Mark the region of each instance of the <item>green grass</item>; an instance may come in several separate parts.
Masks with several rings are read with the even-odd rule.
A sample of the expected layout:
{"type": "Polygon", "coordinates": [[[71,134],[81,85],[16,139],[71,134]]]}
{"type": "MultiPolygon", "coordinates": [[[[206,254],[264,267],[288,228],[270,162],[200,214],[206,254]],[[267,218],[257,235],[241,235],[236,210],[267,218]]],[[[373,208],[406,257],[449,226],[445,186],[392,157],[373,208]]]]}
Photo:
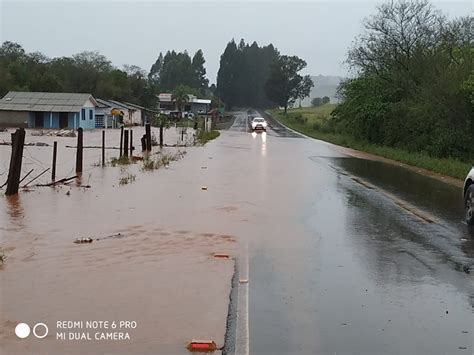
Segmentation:
{"type": "Polygon", "coordinates": [[[350,136],[342,134],[326,132],[321,129],[336,105],[332,104],[328,104],[318,107],[293,109],[289,110],[286,116],[282,110],[269,110],[274,117],[287,126],[295,130],[308,136],[342,146],[362,151],[404,163],[413,166],[429,170],[444,175],[460,179],[464,179],[472,164],[454,159],[446,159],[434,158],[426,154],[411,152],[396,148],[371,144],[363,141],[357,140],[350,136]]]}
{"type": "Polygon", "coordinates": [[[209,141],[215,139],[220,136],[220,132],[216,130],[213,130],[209,132],[204,131],[200,131],[197,135],[196,138],[196,142],[203,145],[207,143],[209,141]]]}

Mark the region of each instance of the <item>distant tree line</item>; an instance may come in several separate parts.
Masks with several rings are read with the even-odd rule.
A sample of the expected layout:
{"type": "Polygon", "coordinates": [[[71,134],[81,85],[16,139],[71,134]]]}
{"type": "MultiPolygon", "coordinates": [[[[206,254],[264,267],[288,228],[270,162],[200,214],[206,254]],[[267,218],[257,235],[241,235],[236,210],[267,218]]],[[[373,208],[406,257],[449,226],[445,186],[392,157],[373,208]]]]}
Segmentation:
{"type": "Polygon", "coordinates": [[[164,57],[161,53],[148,74],[139,67],[132,65],[127,65],[120,69],[113,66],[110,60],[97,52],[82,52],[71,57],[49,58],[39,52],[27,53],[19,44],[7,41],[0,46],[0,97],[4,96],[8,91],[78,92],[90,93],[95,97],[129,102],[152,108],[156,108],[158,101],[157,95],[161,92],[187,91],[188,94],[211,96],[204,66],[205,61],[202,51],[198,50],[191,60],[187,52],[179,53],[168,51],[164,57]]]}
{"type": "Polygon", "coordinates": [[[2,97],[9,91],[77,92],[91,93],[96,97],[130,102],[150,107],[155,107],[157,100],[158,87],[152,82],[148,80],[145,72],[137,66],[125,66],[121,69],[115,68],[106,57],[96,52],[82,52],[71,57],[49,58],[39,52],[27,53],[19,44],[6,41],[0,48],[0,96],[2,97]]]}
{"type": "Polygon", "coordinates": [[[474,123],[473,18],[469,16],[449,21],[425,0],[417,1],[402,0],[389,2],[380,6],[377,14],[365,20],[365,33],[359,37],[349,52],[347,61],[356,74],[355,78],[346,81],[338,88],[342,102],[333,113],[333,119],[328,122],[332,129],[372,143],[403,148],[408,150],[425,152],[436,157],[453,157],[471,161],[474,156],[474,123]]]}

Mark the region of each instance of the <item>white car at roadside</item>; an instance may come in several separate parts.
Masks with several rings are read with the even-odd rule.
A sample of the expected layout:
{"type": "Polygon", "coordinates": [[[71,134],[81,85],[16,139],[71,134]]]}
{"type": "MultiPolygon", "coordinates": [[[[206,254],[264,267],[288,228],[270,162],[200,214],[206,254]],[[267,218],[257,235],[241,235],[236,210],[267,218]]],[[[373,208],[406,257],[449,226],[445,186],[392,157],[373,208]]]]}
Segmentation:
{"type": "Polygon", "coordinates": [[[267,123],[264,118],[260,117],[256,117],[252,119],[251,124],[252,131],[254,131],[260,129],[266,131],[267,127],[267,123]]]}
{"type": "Polygon", "coordinates": [[[463,192],[464,200],[465,211],[465,215],[466,221],[468,225],[474,225],[474,166],[470,171],[465,181],[463,192]]]}

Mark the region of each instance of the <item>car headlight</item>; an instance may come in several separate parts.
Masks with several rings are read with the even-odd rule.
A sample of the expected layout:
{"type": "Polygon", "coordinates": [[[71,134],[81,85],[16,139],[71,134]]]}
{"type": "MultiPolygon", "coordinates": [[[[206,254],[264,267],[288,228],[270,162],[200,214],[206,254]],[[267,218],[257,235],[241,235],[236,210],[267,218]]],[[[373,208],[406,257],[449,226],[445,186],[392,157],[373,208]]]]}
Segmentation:
{"type": "Polygon", "coordinates": [[[265,121],[263,124],[263,127],[267,127],[267,123],[265,121]]]}

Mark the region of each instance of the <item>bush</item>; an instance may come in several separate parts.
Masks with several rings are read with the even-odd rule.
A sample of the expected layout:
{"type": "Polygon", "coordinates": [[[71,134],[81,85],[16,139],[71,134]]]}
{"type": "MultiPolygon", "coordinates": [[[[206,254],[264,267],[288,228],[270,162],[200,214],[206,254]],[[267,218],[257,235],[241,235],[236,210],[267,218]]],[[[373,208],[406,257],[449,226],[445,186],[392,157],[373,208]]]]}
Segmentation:
{"type": "Polygon", "coordinates": [[[300,113],[295,113],[297,114],[292,114],[290,117],[298,123],[298,124],[305,125],[307,122],[308,121],[306,117],[302,116],[302,114],[300,113]]]}

